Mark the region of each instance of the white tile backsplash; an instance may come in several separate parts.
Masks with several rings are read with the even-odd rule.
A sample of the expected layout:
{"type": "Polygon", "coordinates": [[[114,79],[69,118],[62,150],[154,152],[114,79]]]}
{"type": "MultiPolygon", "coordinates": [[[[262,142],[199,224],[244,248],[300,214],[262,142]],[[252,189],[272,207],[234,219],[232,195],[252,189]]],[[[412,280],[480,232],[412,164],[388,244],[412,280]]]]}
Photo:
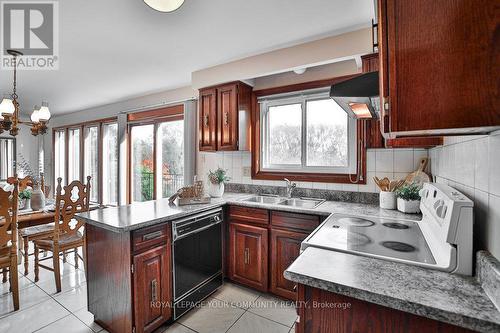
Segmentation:
{"type": "MultiPolygon", "coordinates": [[[[373,181],[373,177],[377,176],[380,178],[387,177],[391,180],[405,178],[407,174],[415,170],[415,156],[427,156],[427,150],[423,149],[367,149],[367,185],[306,182],[298,182],[298,187],[326,190],[339,190],[369,192],[375,193],[380,192],[373,181]]],[[[251,167],[251,156],[250,152],[219,152],[213,153],[199,152],[197,170],[200,177],[206,177],[208,171],[221,167],[228,170],[228,175],[232,178],[231,182],[238,183],[260,185],[283,186],[283,181],[271,181],[257,180],[243,176],[243,167],[251,167]]]]}
{"type": "Polygon", "coordinates": [[[476,249],[488,249],[496,258],[500,259],[500,134],[496,133],[488,136],[468,136],[445,138],[443,146],[434,148],[429,151],[432,163],[432,173],[436,178],[436,182],[447,184],[462,192],[474,202],[474,216],[475,220],[474,237],[477,242],[475,245],[476,249]]]}

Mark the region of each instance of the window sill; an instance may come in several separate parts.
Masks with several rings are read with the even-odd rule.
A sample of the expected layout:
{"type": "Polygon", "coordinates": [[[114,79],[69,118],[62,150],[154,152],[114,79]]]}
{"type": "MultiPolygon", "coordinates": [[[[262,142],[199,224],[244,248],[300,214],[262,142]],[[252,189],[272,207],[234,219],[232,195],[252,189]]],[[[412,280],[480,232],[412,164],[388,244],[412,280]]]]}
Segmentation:
{"type": "MultiPolygon", "coordinates": [[[[349,174],[339,174],[317,173],[293,172],[260,171],[252,173],[252,179],[263,180],[283,180],[285,177],[293,181],[310,182],[335,183],[351,184],[352,183],[350,179],[349,174]]],[[[353,183],[356,184],[362,185],[366,184],[366,173],[362,175],[362,179],[353,183]]],[[[356,179],[356,175],[351,175],[351,179],[356,179]]]]}

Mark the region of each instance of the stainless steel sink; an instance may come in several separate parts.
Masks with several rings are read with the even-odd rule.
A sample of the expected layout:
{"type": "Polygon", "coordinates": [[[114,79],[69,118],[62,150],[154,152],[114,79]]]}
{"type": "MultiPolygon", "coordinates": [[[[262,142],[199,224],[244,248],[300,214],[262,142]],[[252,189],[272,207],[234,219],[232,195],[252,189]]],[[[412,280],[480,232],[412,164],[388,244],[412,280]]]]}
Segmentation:
{"type": "Polygon", "coordinates": [[[290,199],[286,199],[281,202],[277,203],[280,205],[299,207],[312,209],[317,207],[325,201],[326,200],[318,199],[303,198],[297,199],[298,198],[294,198],[290,199]]]}
{"type": "Polygon", "coordinates": [[[269,196],[255,196],[248,198],[240,200],[243,201],[252,202],[266,204],[277,204],[281,203],[284,199],[279,197],[269,196]]]}

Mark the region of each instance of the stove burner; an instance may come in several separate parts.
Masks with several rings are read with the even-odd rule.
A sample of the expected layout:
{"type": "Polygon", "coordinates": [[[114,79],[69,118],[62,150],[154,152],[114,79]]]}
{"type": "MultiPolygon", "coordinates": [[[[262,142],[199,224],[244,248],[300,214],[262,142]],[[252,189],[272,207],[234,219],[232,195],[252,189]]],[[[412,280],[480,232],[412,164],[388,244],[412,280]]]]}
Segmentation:
{"type": "Polygon", "coordinates": [[[346,218],[342,218],[338,220],[338,223],[344,226],[368,227],[373,226],[375,223],[372,221],[366,219],[353,217],[348,217],[346,218]]]}
{"type": "Polygon", "coordinates": [[[407,229],[410,227],[404,224],[394,222],[390,222],[388,223],[382,223],[385,227],[397,229],[407,229]]]}
{"type": "Polygon", "coordinates": [[[416,249],[414,246],[404,243],[393,241],[384,241],[386,242],[382,242],[381,245],[387,248],[400,252],[412,252],[416,250],[416,249]]]}

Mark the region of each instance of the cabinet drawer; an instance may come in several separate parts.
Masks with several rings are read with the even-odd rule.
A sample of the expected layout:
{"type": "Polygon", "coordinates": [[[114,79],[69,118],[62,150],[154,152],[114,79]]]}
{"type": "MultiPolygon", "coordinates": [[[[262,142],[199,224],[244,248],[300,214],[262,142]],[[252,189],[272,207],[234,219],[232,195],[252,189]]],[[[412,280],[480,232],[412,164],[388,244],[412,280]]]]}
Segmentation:
{"type": "Polygon", "coordinates": [[[272,211],[271,214],[271,225],[277,227],[288,228],[307,231],[313,231],[320,223],[320,216],[284,212],[272,211]]]}
{"type": "Polygon", "coordinates": [[[248,223],[262,225],[269,225],[269,212],[265,209],[254,208],[235,206],[229,206],[229,214],[230,222],[243,223],[248,223]]]}
{"type": "Polygon", "coordinates": [[[132,248],[133,252],[136,252],[148,249],[153,246],[159,245],[166,244],[169,238],[169,231],[170,229],[168,225],[161,225],[148,228],[141,229],[133,232],[132,241],[132,248]]]}

